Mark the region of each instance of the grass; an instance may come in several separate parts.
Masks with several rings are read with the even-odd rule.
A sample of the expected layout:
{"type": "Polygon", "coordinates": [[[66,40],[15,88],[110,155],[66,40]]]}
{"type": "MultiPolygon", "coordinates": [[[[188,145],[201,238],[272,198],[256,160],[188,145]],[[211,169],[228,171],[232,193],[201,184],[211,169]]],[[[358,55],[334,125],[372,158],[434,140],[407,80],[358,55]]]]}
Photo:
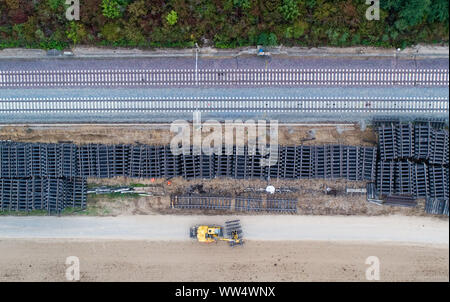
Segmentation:
{"type": "Polygon", "coordinates": [[[124,194],[120,193],[108,193],[106,194],[88,194],[88,199],[95,201],[101,198],[103,198],[111,200],[117,199],[134,198],[138,198],[141,196],[137,193],[128,193],[124,194]]]}
{"type": "Polygon", "coordinates": [[[148,187],[148,185],[140,183],[132,183],[131,182],[130,187],[134,188],[143,187],[148,187]]]}
{"type": "Polygon", "coordinates": [[[16,211],[8,210],[4,211],[0,210],[0,216],[45,216],[49,215],[47,211],[45,210],[40,210],[22,211],[16,211]]]}
{"type": "Polygon", "coordinates": [[[68,208],[64,209],[61,213],[61,216],[103,216],[111,214],[110,210],[101,208],[102,207],[97,206],[95,202],[87,205],[86,209],[68,208]]]}

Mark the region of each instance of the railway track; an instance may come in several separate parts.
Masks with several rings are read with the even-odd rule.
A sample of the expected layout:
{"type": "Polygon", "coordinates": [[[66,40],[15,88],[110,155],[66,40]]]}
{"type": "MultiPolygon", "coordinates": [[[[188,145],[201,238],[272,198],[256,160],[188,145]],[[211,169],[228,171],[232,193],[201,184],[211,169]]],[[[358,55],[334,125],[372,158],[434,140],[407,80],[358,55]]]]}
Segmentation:
{"type": "Polygon", "coordinates": [[[68,113],[192,113],[193,111],[225,113],[230,112],[236,113],[255,112],[300,113],[421,113],[449,113],[449,103],[447,97],[315,97],[187,97],[146,97],[136,98],[116,97],[112,98],[100,97],[78,98],[0,98],[0,117],[17,114],[68,113]]]}
{"type": "Polygon", "coordinates": [[[146,86],[153,87],[176,86],[180,87],[201,86],[336,86],[449,86],[448,69],[216,69],[185,69],[163,70],[159,69],[139,70],[110,70],[49,70],[15,71],[0,71],[0,88],[35,87],[94,87],[127,86],[146,86]]]}

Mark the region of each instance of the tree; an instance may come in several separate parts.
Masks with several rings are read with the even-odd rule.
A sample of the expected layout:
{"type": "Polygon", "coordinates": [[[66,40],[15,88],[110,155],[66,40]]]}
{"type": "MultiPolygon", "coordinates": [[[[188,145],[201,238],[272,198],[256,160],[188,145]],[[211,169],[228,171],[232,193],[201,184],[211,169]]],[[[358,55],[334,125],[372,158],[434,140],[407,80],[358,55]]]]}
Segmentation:
{"type": "Polygon", "coordinates": [[[449,1],[447,0],[434,0],[432,4],[430,9],[430,13],[428,19],[432,22],[436,22],[446,23],[448,26],[449,20],[449,1]]]}
{"type": "Polygon", "coordinates": [[[244,10],[249,10],[251,7],[251,1],[249,0],[233,0],[233,5],[236,7],[238,7],[244,10]]]}
{"type": "Polygon", "coordinates": [[[381,8],[390,11],[390,14],[399,16],[395,18],[396,28],[405,28],[409,26],[414,26],[420,24],[424,21],[430,10],[431,0],[386,0],[380,2],[381,8]]]}
{"type": "Polygon", "coordinates": [[[300,13],[298,8],[298,4],[296,0],[283,0],[283,4],[279,8],[282,15],[285,21],[290,22],[294,21],[299,15],[300,13]]]}

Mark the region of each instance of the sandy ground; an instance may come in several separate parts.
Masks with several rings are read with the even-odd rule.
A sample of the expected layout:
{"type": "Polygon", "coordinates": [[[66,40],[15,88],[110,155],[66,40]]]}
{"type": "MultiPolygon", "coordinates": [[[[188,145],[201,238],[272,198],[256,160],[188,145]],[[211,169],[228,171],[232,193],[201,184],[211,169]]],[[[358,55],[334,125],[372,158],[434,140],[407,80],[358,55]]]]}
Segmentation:
{"type": "Polygon", "coordinates": [[[80,281],[366,281],[365,272],[369,265],[365,264],[366,258],[374,255],[380,259],[380,281],[449,281],[449,246],[404,245],[381,243],[376,244],[293,241],[268,242],[260,241],[247,242],[243,247],[231,248],[224,243],[202,245],[195,242],[106,241],[66,240],[20,240],[9,239],[0,241],[0,281],[65,281],[66,257],[77,256],[80,261],[80,281]]]}
{"type": "Polygon", "coordinates": [[[384,216],[369,217],[359,216],[301,216],[297,215],[240,216],[246,242],[243,246],[231,248],[224,241],[213,244],[201,244],[189,238],[189,227],[196,224],[223,224],[231,216],[135,215],[114,217],[0,217],[0,281],[65,281],[66,257],[73,256],[79,257],[81,281],[366,281],[367,257],[376,256],[380,262],[380,281],[449,281],[449,220],[426,217],[384,216]]]}

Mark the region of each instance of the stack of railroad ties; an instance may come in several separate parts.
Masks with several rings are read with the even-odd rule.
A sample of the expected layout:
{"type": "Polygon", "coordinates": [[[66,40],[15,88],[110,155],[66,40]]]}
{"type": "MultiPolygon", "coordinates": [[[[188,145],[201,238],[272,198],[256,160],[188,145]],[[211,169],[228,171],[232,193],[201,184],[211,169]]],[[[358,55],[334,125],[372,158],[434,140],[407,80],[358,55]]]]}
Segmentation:
{"type": "Polygon", "coordinates": [[[49,144],[39,143],[23,143],[7,141],[0,141],[0,211],[17,211],[46,210],[50,212],[60,212],[67,207],[84,208],[86,204],[86,178],[108,178],[117,177],[148,178],[162,178],[183,177],[187,179],[211,179],[217,177],[229,177],[239,179],[268,178],[297,179],[326,178],[336,179],[341,178],[356,181],[370,181],[375,179],[376,161],[376,147],[366,147],[336,145],[314,146],[279,146],[277,162],[270,166],[259,165],[263,156],[253,150],[233,146],[230,153],[224,151],[220,154],[202,155],[174,155],[168,146],[87,144],[78,146],[70,143],[49,144]]]}
{"type": "Polygon", "coordinates": [[[382,122],[377,129],[379,141],[379,160],[377,166],[377,178],[376,183],[377,191],[384,199],[384,204],[411,206],[416,206],[416,199],[425,197],[425,212],[433,214],[443,214],[448,216],[449,196],[449,137],[448,130],[444,129],[444,122],[421,121],[402,123],[398,121],[382,122]]]}
{"type": "Polygon", "coordinates": [[[181,209],[200,209],[223,210],[248,211],[264,212],[291,213],[297,213],[297,200],[291,199],[280,199],[275,197],[263,196],[248,197],[242,196],[235,197],[219,196],[208,196],[194,195],[189,195],[182,196],[171,195],[171,207],[181,209]]]}

